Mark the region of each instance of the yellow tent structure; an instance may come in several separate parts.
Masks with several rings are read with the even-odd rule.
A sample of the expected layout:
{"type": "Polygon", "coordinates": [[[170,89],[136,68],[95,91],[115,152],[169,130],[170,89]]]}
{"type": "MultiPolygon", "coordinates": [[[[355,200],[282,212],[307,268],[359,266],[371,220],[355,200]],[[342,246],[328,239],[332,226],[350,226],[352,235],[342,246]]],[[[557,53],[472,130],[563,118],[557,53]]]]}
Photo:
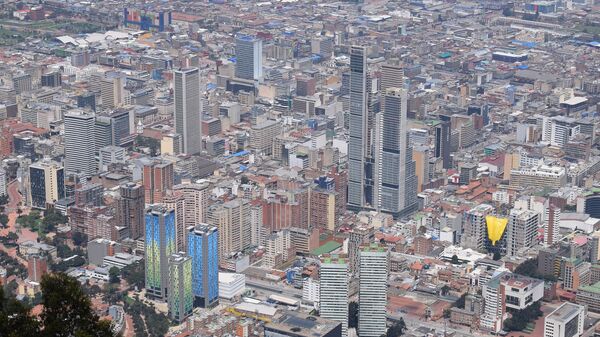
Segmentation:
{"type": "Polygon", "coordinates": [[[486,220],[488,235],[489,240],[492,242],[492,245],[495,245],[498,240],[500,240],[506,228],[508,222],[508,218],[500,218],[493,216],[486,216],[486,220]]]}

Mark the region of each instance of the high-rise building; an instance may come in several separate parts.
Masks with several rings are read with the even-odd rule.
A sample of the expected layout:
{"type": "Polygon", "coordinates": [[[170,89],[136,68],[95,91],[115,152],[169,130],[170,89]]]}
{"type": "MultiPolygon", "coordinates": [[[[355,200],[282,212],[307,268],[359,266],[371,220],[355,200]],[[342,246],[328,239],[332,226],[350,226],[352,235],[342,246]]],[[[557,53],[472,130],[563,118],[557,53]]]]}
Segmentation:
{"type": "Polygon", "coordinates": [[[41,209],[46,209],[47,205],[52,205],[57,201],[65,197],[64,174],[64,170],[62,166],[56,162],[46,159],[45,159],[29,166],[29,179],[30,187],[29,187],[31,207],[41,209]]]}
{"type": "Polygon", "coordinates": [[[512,209],[509,216],[507,235],[507,244],[506,246],[508,255],[513,256],[518,255],[521,249],[531,247],[535,244],[537,244],[537,234],[540,216],[537,212],[529,210],[524,210],[512,209]]]}
{"type": "Polygon", "coordinates": [[[183,152],[194,155],[201,152],[202,148],[202,135],[200,126],[201,122],[202,106],[200,98],[200,77],[198,68],[187,68],[174,71],[175,122],[175,131],[182,136],[183,152]]]}
{"type": "Polygon", "coordinates": [[[199,224],[188,228],[187,245],[188,254],[192,259],[192,284],[195,306],[208,307],[212,307],[217,303],[219,294],[218,287],[218,272],[219,256],[218,252],[219,232],[217,227],[204,224],[199,224]]]}
{"type": "Polygon", "coordinates": [[[120,186],[119,190],[120,194],[117,205],[117,220],[119,226],[124,226],[128,228],[130,237],[135,240],[143,236],[144,234],[144,190],[142,186],[131,182],[120,186]]]}
{"type": "Polygon", "coordinates": [[[173,187],[174,191],[181,193],[184,198],[184,218],[185,228],[201,223],[205,222],[205,214],[208,203],[208,198],[209,192],[207,183],[190,183],[188,184],[178,184],[173,187]]]}
{"type": "Polygon", "coordinates": [[[360,271],[360,262],[359,257],[360,247],[364,244],[368,243],[372,238],[374,234],[374,231],[372,227],[356,225],[349,234],[348,245],[349,272],[353,275],[358,275],[360,271]]]}
{"type": "Polygon", "coordinates": [[[252,238],[252,226],[250,212],[250,204],[248,200],[242,199],[235,199],[227,202],[211,205],[207,210],[206,223],[217,226],[219,231],[219,257],[224,258],[231,253],[239,252],[251,246],[252,238]]]}
{"type": "Polygon", "coordinates": [[[57,87],[61,86],[62,82],[61,75],[60,71],[54,71],[49,73],[41,75],[41,84],[42,86],[53,87],[57,87]]]}
{"type": "Polygon", "coordinates": [[[149,204],[160,203],[168,190],[172,190],[174,181],[174,170],[172,162],[158,158],[145,158],[142,160],[143,168],[143,173],[142,178],[144,190],[145,202],[149,204]]]}
{"type": "Polygon", "coordinates": [[[352,46],[350,56],[350,82],[349,91],[350,99],[349,122],[348,161],[349,176],[348,181],[348,207],[354,210],[374,207],[373,192],[373,181],[374,169],[373,146],[375,115],[379,108],[373,89],[372,80],[368,73],[367,60],[367,48],[358,46],[352,46]]]}
{"type": "Polygon", "coordinates": [[[235,76],[242,79],[253,80],[261,80],[263,77],[262,54],[262,40],[251,36],[243,35],[238,35],[236,38],[236,44],[235,51],[236,55],[235,76]]]}
{"type": "Polygon", "coordinates": [[[159,298],[168,299],[169,279],[169,257],[176,252],[175,245],[175,218],[174,211],[170,211],[163,207],[154,205],[146,210],[145,221],[145,285],[148,295],[159,298]]]}
{"type": "Polygon", "coordinates": [[[442,120],[435,125],[435,158],[442,158],[443,168],[448,169],[452,167],[451,156],[450,158],[451,148],[451,131],[449,117],[447,119],[449,120],[444,120],[444,117],[440,116],[442,120]]]}
{"type": "Polygon", "coordinates": [[[544,337],[579,337],[585,332],[585,320],[586,314],[584,306],[566,302],[552,312],[544,318],[544,337]]]}
{"type": "Polygon", "coordinates": [[[418,206],[417,193],[417,181],[415,163],[412,159],[412,147],[408,146],[407,135],[407,90],[396,88],[388,88],[385,94],[385,108],[377,118],[382,120],[378,124],[379,128],[376,133],[375,166],[374,176],[375,180],[375,201],[376,208],[384,212],[390,213],[397,217],[405,216],[417,210],[418,206]]]}
{"type": "Polygon", "coordinates": [[[321,258],[320,275],[320,301],[320,317],[340,322],[342,323],[342,336],[348,337],[348,328],[347,324],[348,318],[348,266],[346,258],[336,255],[328,255],[321,258]]]}
{"type": "Polygon", "coordinates": [[[360,263],[359,292],[359,304],[358,335],[362,337],[379,337],[385,335],[387,331],[386,320],[387,292],[388,264],[389,256],[386,246],[377,244],[360,247],[359,257],[360,263]]]}
{"type": "Polygon", "coordinates": [[[94,137],[95,119],[94,115],[79,111],[73,111],[66,114],[64,118],[65,166],[66,173],[75,173],[85,177],[93,176],[96,172],[97,166],[95,158],[95,144],[94,137]]]}
{"type": "Polygon", "coordinates": [[[102,107],[103,111],[109,111],[114,108],[124,104],[125,100],[125,88],[124,90],[125,81],[124,77],[122,73],[116,73],[108,73],[106,77],[101,80],[99,84],[100,88],[102,107]]]}
{"type": "Polygon", "coordinates": [[[181,322],[186,318],[192,314],[193,308],[193,302],[194,298],[192,288],[192,259],[183,252],[170,255],[169,266],[169,290],[168,303],[169,315],[171,319],[177,322],[181,322]]]}
{"type": "Polygon", "coordinates": [[[553,245],[558,242],[559,238],[559,228],[561,209],[554,205],[550,205],[546,210],[546,222],[544,228],[544,244],[549,247],[553,245]]]}
{"type": "Polygon", "coordinates": [[[481,204],[466,212],[463,218],[463,229],[461,237],[462,243],[461,245],[465,248],[469,248],[479,250],[483,250],[485,246],[487,229],[486,228],[486,216],[494,214],[494,209],[491,205],[485,204],[481,204]]]}
{"type": "Polygon", "coordinates": [[[185,218],[184,201],[184,197],[179,193],[168,193],[163,199],[162,203],[170,210],[174,210],[175,212],[176,243],[176,251],[186,251],[186,244],[187,228],[185,225],[184,216],[185,218]]]}
{"type": "Polygon", "coordinates": [[[600,218],[600,190],[592,190],[592,191],[586,194],[585,197],[584,208],[584,212],[592,217],[596,218],[600,218]]]}

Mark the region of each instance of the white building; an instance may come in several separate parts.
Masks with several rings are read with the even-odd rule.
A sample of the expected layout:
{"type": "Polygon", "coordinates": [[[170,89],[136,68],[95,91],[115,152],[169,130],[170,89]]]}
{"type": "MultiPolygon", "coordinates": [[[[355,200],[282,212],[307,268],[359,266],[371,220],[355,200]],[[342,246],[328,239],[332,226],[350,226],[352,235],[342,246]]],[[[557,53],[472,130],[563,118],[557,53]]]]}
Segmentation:
{"type": "Polygon", "coordinates": [[[386,334],[387,329],[386,322],[387,288],[388,268],[389,254],[386,246],[375,244],[369,246],[361,247],[359,253],[359,266],[360,270],[359,287],[359,305],[358,334],[362,337],[379,337],[386,334]]]}
{"type": "Polygon", "coordinates": [[[240,295],[244,292],[245,288],[245,275],[241,274],[233,273],[229,273],[219,272],[219,297],[230,300],[236,296],[240,295]]]}
{"type": "Polygon", "coordinates": [[[315,309],[318,309],[319,298],[320,294],[320,280],[309,277],[303,280],[302,296],[302,300],[306,302],[310,302],[314,304],[315,309]]]}
{"type": "Polygon", "coordinates": [[[559,307],[547,316],[545,317],[544,324],[544,337],[574,337],[581,336],[584,331],[585,309],[583,306],[567,302],[559,307]]]}
{"type": "Polygon", "coordinates": [[[320,317],[337,321],[342,322],[342,337],[348,337],[348,332],[347,322],[348,320],[348,266],[347,259],[335,255],[322,258],[320,270],[320,317]]]}

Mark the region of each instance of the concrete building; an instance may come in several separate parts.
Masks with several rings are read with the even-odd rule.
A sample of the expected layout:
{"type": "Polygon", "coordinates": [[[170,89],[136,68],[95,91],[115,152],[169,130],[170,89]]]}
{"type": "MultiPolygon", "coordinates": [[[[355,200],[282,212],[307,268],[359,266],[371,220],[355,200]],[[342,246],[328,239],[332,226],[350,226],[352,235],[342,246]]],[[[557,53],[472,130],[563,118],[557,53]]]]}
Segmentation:
{"type": "Polygon", "coordinates": [[[272,155],[273,151],[273,144],[275,137],[281,133],[281,126],[280,122],[272,120],[267,120],[257,125],[253,125],[250,130],[249,141],[249,147],[253,149],[258,153],[262,153],[264,155],[272,155]]]}
{"type": "Polygon", "coordinates": [[[175,108],[175,130],[182,138],[183,152],[191,155],[200,153],[202,149],[202,137],[200,125],[201,118],[202,104],[200,98],[200,77],[198,68],[188,68],[174,71],[174,86],[175,108]]]}
{"type": "Polygon", "coordinates": [[[219,228],[219,255],[222,259],[232,253],[239,252],[251,245],[252,237],[252,226],[250,212],[250,202],[244,199],[236,199],[225,202],[212,205],[207,209],[206,222],[219,228]]]}
{"type": "Polygon", "coordinates": [[[128,228],[130,237],[135,240],[141,237],[144,233],[144,207],[145,201],[144,194],[144,190],[142,186],[134,183],[128,183],[120,186],[119,189],[119,197],[117,201],[117,220],[120,225],[128,228]]]}
{"type": "Polygon", "coordinates": [[[514,187],[529,188],[543,188],[548,187],[557,189],[567,184],[567,177],[565,169],[562,167],[552,167],[544,165],[541,165],[536,167],[515,169],[511,170],[510,179],[510,186],[514,187]]]}
{"type": "Polygon", "coordinates": [[[320,274],[320,298],[319,302],[320,312],[320,317],[326,318],[334,321],[341,322],[342,328],[342,337],[348,337],[348,331],[347,323],[348,317],[348,269],[347,258],[335,255],[330,256],[326,256],[321,259],[320,274]]]}
{"type": "Polygon", "coordinates": [[[544,245],[548,247],[552,246],[557,243],[560,237],[560,221],[561,209],[551,204],[546,210],[546,221],[544,225],[544,245]]]}
{"type": "Polygon", "coordinates": [[[288,311],[282,317],[275,321],[265,324],[264,329],[264,337],[312,337],[316,336],[325,337],[342,337],[342,324],[337,321],[325,319],[321,317],[303,315],[296,312],[288,311]]]}
{"type": "Polygon", "coordinates": [[[219,272],[218,276],[219,284],[219,297],[224,299],[231,300],[240,295],[245,291],[245,274],[229,273],[219,272]]]}
{"type": "Polygon", "coordinates": [[[510,213],[508,223],[506,245],[506,253],[511,256],[515,256],[519,255],[520,251],[525,248],[529,248],[537,244],[538,225],[541,224],[539,220],[540,216],[537,212],[529,210],[523,210],[513,209],[510,213]]]}
{"type": "Polygon", "coordinates": [[[544,318],[544,337],[579,337],[584,333],[585,329],[584,325],[586,314],[585,309],[583,306],[567,302],[563,304],[544,318]]]}
{"type": "Polygon", "coordinates": [[[140,161],[143,167],[142,170],[142,180],[144,191],[145,203],[150,204],[159,203],[163,201],[164,196],[166,195],[167,191],[172,190],[174,182],[174,168],[172,162],[158,158],[145,158],[140,161]]]}
{"type": "Polygon", "coordinates": [[[389,256],[386,246],[376,244],[360,247],[359,257],[360,265],[359,290],[359,304],[358,333],[360,337],[379,337],[383,335],[387,332],[386,319],[387,293],[388,264],[389,256]]]}
{"type": "Polygon", "coordinates": [[[463,218],[463,232],[461,238],[463,247],[479,250],[485,248],[487,230],[486,223],[486,216],[494,214],[494,207],[488,204],[481,204],[466,212],[463,218]]]}

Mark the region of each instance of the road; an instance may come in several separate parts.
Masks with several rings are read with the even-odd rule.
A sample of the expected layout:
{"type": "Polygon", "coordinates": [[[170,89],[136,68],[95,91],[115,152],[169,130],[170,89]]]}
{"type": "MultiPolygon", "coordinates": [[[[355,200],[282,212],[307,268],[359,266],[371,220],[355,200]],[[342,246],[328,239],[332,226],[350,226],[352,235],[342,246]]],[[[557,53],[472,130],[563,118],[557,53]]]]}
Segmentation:
{"type": "MultiPolygon", "coordinates": [[[[9,197],[9,201],[5,208],[5,212],[8,213],[8,222],[7,227],[0,230],[0,236],[6,236],[8,233],[13,232],[17,233],[19,236],[18,243],[31,240],[35,241],[38,237],[38,233],[33,232],[26,228],[17,228],[16,221],[19,215],[17,212],[19,207],[19,205],[22,201],[22,197],[19,191],[19,185],[17,180],[13,180],[8,184],[7,189],[7,193],[9,197]]],[[[28,214],[29,210],[25,209],[23,212],[24,214],[28,214]]]]}

